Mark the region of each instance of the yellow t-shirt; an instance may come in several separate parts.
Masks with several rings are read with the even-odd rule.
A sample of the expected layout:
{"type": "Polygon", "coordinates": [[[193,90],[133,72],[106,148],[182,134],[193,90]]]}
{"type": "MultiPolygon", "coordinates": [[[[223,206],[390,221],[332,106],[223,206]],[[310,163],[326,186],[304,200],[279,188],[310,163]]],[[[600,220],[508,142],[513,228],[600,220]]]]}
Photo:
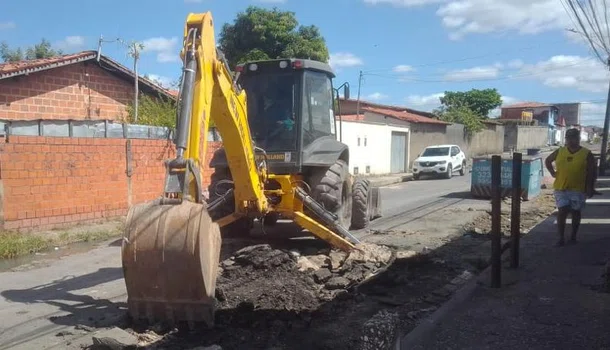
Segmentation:
{"type": "Polygon", "coordinates": [[[555,160],[556,172],[553,188],[557,190],[565,190],[585,192],[586,188],[587,166],[587,158],[590,151],[586,147],[581,147],[576,153],[571,153],[567,147],[560,147],[555,160]]]}

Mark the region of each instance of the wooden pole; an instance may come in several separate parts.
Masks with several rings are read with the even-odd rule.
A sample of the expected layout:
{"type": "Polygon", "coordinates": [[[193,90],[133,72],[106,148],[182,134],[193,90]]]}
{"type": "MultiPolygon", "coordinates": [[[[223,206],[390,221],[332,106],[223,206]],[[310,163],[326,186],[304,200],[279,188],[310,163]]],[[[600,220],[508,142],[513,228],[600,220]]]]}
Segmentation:
{"type": "Polygon", "coordinates": [[[519,256],[520,234],[520,219],[521,197],[521,189],[522,185],[521,181],[522,163],[522,153],[513,153],[512,180],[512,194],[511,217],[511,265],[510,263],[511,268],[519,268],[519,256]]]}
{"type": "Polygon", "coordinates": [[[501,163],[501,156],[496,155],[492,156],[491,169],[492,206],[491,243],[491,288],[501,288],[501,257],[502,253],[501,240],[501,163]]]}

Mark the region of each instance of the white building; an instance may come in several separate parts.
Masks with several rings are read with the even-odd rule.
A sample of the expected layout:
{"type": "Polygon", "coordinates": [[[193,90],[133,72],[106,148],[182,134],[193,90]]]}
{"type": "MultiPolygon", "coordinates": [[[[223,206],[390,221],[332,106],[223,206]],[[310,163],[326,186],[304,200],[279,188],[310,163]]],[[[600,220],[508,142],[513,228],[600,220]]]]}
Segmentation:
{"type": "Polygon", "coordinates": [[[403,173],[408,171],[409,147],[409,127],[405,125],[394,125],[390,123],[381,123],[368,121],[362,116],[349,115],[341,117],[343,121],[337,123],[337,140],[342,135],[342,142],[348,145],[350,152],[350,172],[355,175],[361,174],[368,175],[373,175],[393,173],[403,173]]]}
{"type": "Polygon", "coordinates": [[[368,175],[377,175],[395,173],[405,173],[410,171],[410,163],[427,144],[421,145],[423,139],[429,139],[430,143],[435,141],[435,130],[425,130],[422,134],[422,126],[431,127],[437,127],[444,137],[447,123],[408,112],[377,108],[365,107],[362,115],[341,115],[342,123],[337,116],[337,139],[348,145],[350,152],[350,172],[355,175],[359,174],[368,175]]]}

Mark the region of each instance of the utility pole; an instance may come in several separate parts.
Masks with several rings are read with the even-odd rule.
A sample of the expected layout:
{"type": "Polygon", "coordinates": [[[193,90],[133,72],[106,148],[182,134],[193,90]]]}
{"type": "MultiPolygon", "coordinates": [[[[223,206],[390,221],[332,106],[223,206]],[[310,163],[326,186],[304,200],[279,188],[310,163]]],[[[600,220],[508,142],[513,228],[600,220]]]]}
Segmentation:
{"type": "Polygon", "coordinates": [[[138,116],[138,109],[139,99],[138,101],[139,89],[137,63],[138,63],[139,55],[138,46],[135,40],[132,44],[132,51],[133,49],[132,55],[134,59],[134,70],[135,78],[134,87],[135,91],[134,100],[134,122],[136,122],[137,124],[138,116]]]}
{"type": "MultiPolygon", "coordinates": [[[[609,84],[605,115],[604,124],[602,138],[602,146],[600,156],[599,176],[605,176],[605,171],[607,167],[607,154],[606,156],[607,151],[608,137],[610,122],[610,82],[609,84]]],[[[607,68],[610,68],[610,56],[607,61],[607,68]]]]}
{"type": "Polygon", "coordinates": [[[363,77],[363,72],[361,71],[359,72],[358,87],[357,106],[356,115],[359,116],[360,114],[360,104],[361,88],[363,77]]]}

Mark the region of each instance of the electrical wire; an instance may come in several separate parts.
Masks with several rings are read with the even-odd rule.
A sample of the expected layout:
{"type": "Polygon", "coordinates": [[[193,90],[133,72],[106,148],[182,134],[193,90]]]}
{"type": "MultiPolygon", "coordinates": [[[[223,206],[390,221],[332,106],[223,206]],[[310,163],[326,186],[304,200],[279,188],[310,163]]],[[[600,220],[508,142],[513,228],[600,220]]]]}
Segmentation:
{"type": "MultiPolygon", "coordinates": [[[[433,66],[462,62],[484,58],[503,55],[507,53],[511,53],[525,51],[540,48],[540,45],[531,45],[533,46],[528,46],[511,50],[504,50],[491,53],[473,56],[469,56],[455,59],[447,60],[443,60],[430,63],[419,64],[415,65],[408,65],[409,67],[414,68],[428,67],[433,66]]],[[[394,71],[397,66],[390,68],[384,68],[372,69],[363,71],[363,75],[372,72],[394,71]]],[[[550,42],[548,43],[553,44],[561,42],[565,42],[565,39],[550,42]]]]}
{"type": "MultiPolygon", "coordinates": [[[[492,78],[477,78],[457,80],[453,80],[441,79],[435,80],[411,78],[407,76],[395,75],[371,74],[366,74],[369,76],[393,79],[399,79],[398,83],[405,82],[439,83],[445,83],[452,82],[450,83],[466,82],[495,81],[505,80],[523,77],[536,76],[546,73],[580,65],[585,61],[581,62],[544,69],[531,73],[524,73],[492,78]]],[[[431,74],[431,76],[438,76],[445,75],[447,74],[431,74]]],[[[589,57],[584,60],[586,61],[595,59],[593,57],[589,57]]]]}

